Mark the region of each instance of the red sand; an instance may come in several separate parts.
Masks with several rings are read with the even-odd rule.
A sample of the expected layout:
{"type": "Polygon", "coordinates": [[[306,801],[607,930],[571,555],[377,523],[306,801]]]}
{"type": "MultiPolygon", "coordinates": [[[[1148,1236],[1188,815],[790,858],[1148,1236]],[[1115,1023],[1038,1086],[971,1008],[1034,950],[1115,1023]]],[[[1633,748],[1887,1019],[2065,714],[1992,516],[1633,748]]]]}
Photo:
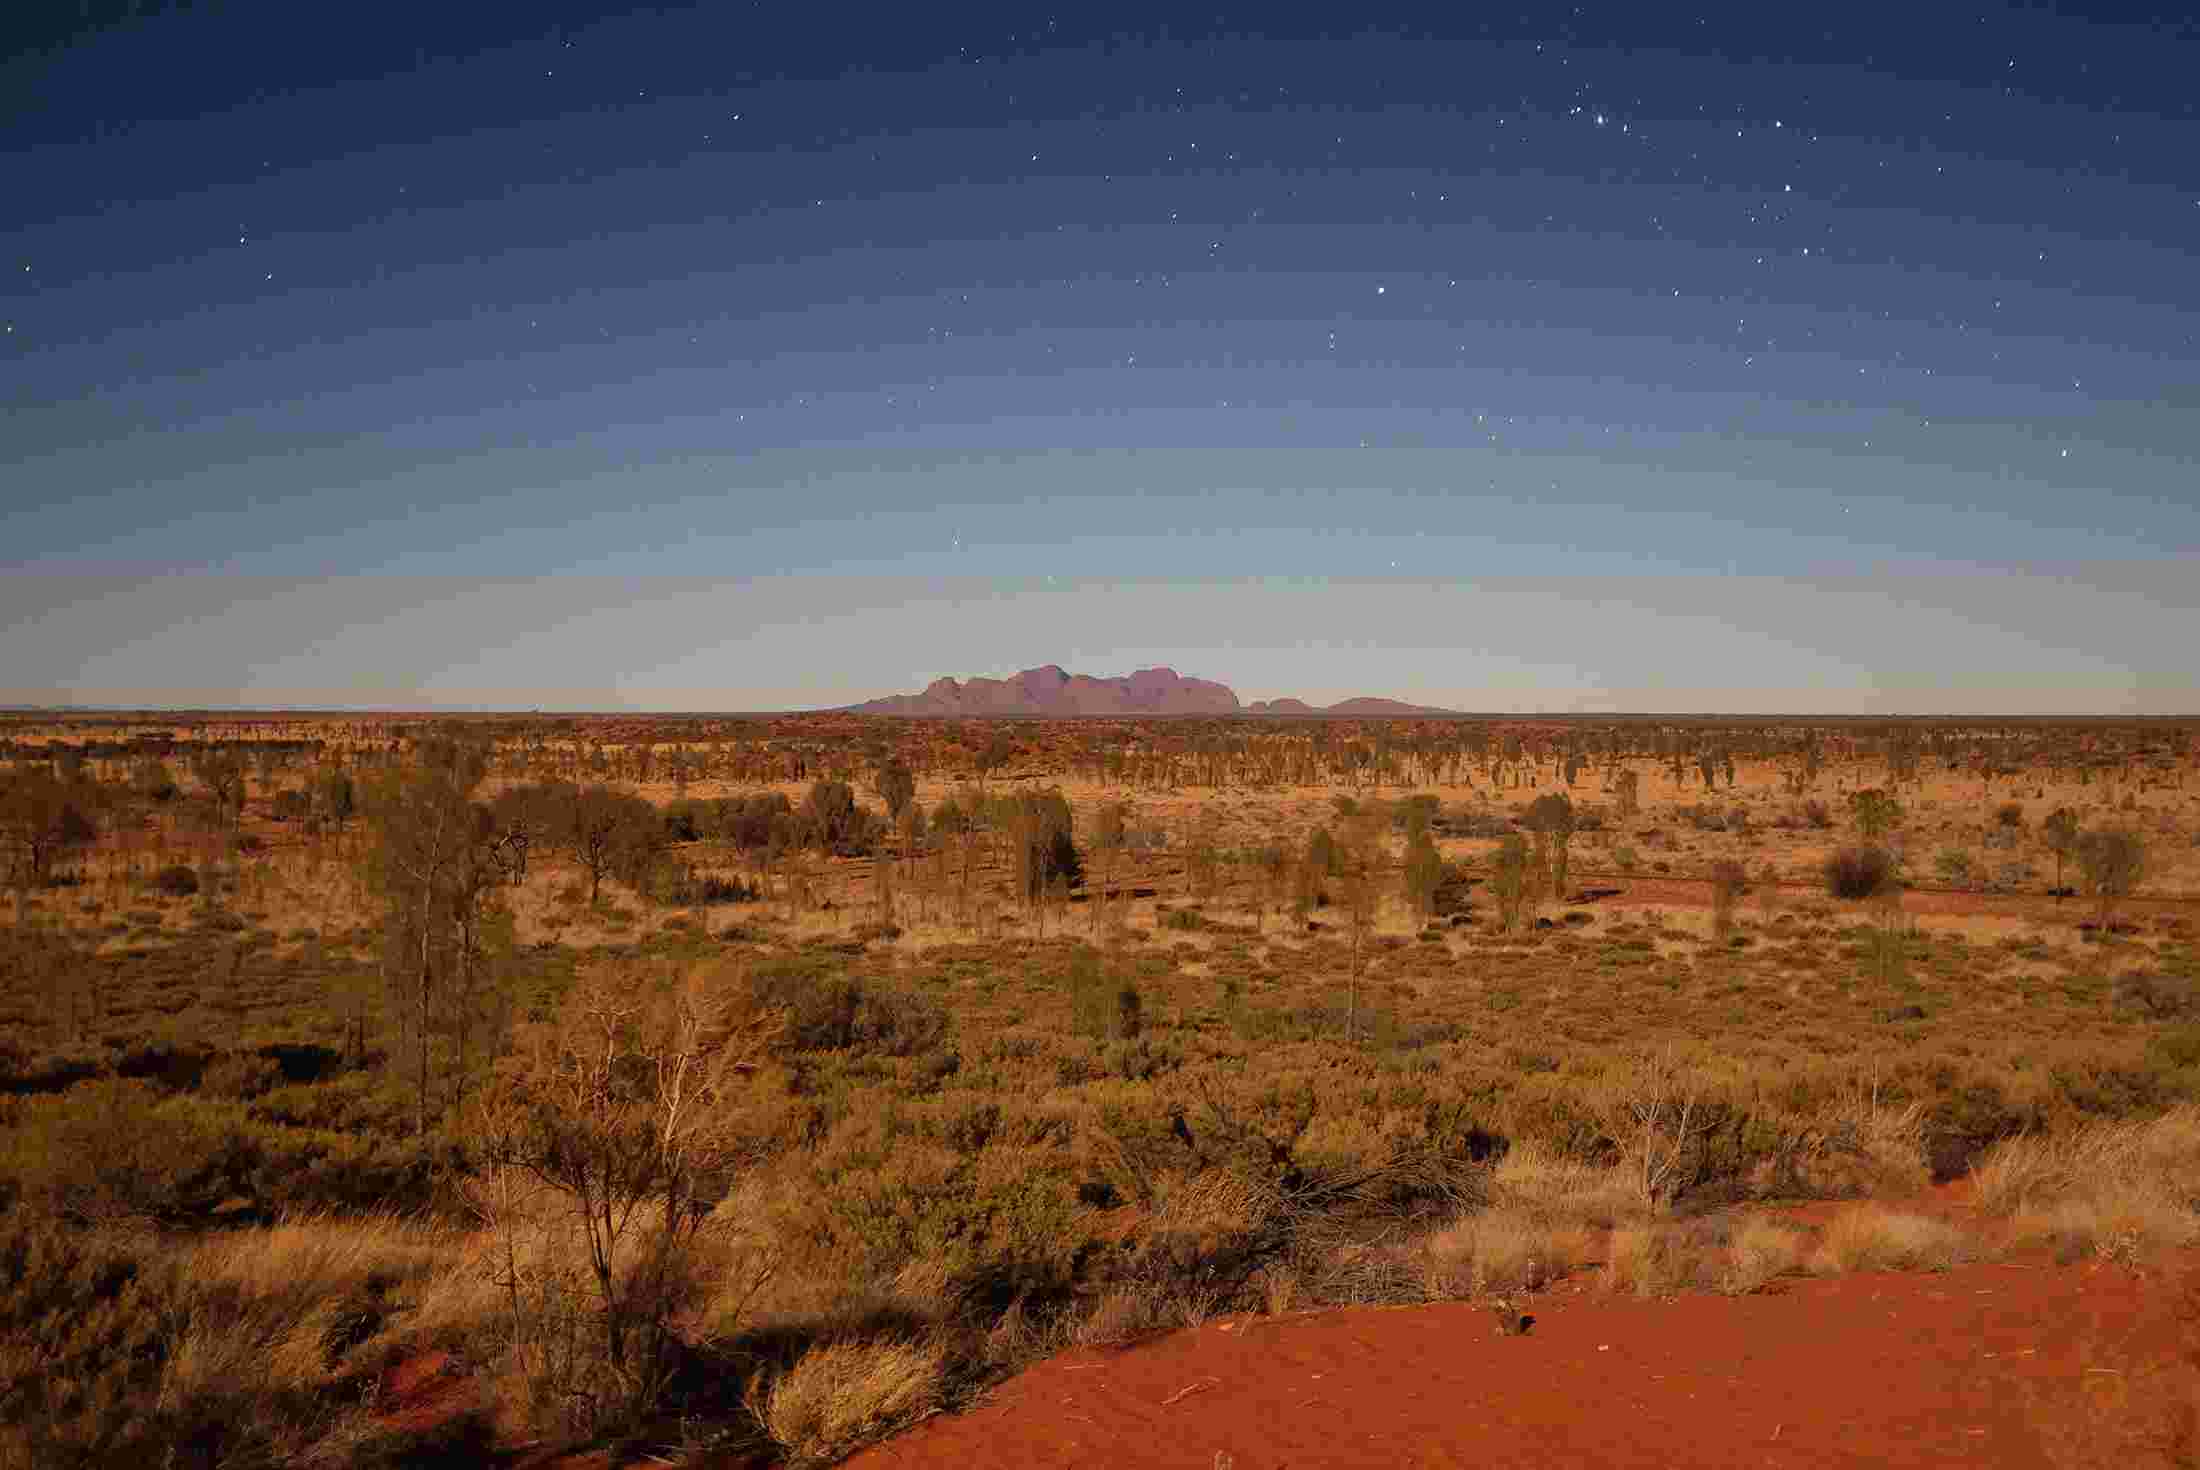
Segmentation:
{"type": "Polygon", "coordinates": [[[1532,1334],[1502,1338],[1486,1311],[1462,1304],[1218,1320],[1121,1353],[1077,1352],[1014,1378],[969,1414],[934,1419],[849,1461],[852,1466],[1000,1470],[1063,1466],[1278,1470],[1282,1467],[1475,1467],[2116,1466],[2124,1470],[2191,1462],[2200,1397],[2200,1276],[2131,1273],[2114,1267],[1998,1264],[1927,1275],[1866,1275],[1791,1283],[1775,1294],[1644,1302],[1568,1287],[1535,1299],[1532,1334]]]}

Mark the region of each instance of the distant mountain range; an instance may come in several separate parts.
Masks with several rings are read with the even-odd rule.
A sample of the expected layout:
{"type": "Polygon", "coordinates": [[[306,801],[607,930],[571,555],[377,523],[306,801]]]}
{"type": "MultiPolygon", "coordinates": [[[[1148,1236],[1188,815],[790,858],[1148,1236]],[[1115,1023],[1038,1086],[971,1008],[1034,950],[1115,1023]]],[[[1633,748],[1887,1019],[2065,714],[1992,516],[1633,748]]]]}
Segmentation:
{"type": "Polygon", "coordinates": [[[938,679],[918,694],[885,697],[848,708],[853,713],[924,717],[1043,716],[1047,717],[1204,715],[1341,716],[1383,717],[1451,714],[1455,712],[1375,697],[1351,698],[1325,707],[1290,698],[1242,703],[1228,685],[1181,675],[1167,667],[1147,668],[1119,678],[1074,675],[1051,663],[1004,678],[938,679]]]}

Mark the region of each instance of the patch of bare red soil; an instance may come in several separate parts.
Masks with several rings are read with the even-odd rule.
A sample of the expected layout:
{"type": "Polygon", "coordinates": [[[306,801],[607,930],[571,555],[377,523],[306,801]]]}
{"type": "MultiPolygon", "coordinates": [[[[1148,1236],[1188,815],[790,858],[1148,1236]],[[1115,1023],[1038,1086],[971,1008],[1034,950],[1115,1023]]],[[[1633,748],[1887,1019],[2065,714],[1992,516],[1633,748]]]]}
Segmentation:
{"type": "Polygon", "coordinates": [[[851,1466],[997,1470],[1077,1466],[1276,1470],[1286,1467],[1780,1467],[1835,1466],[2149,1467],[2191,1463],[2200,1398],[2200,1275],[2188,1260],[2171,1273],[2137,1274],[2107,1265],[1983,1265],[1924,1275],[1871,1274],[1793,1282],[1768,1295],[1640,1301],[1566,1287],[1533,1300],[1534,1328],[1524,1338],[1499,1335],[1488,1312],[1467,1304],[1218,1320],[1123,1352],[1069,1354],[1010,1380],[971,1413],[934,1419],[851,1460],[851,1466]]]}
{"type": "Polygon", "coordinates": [[[432,1428],[466,1412],[476,1399],[474,1384],[458,1371],[447,1352],[428,1352],[393,1365],[380,1376],[376,1401],[380,1409],[379,1420],[389,1429],[416,1433],[432,1428]]]}

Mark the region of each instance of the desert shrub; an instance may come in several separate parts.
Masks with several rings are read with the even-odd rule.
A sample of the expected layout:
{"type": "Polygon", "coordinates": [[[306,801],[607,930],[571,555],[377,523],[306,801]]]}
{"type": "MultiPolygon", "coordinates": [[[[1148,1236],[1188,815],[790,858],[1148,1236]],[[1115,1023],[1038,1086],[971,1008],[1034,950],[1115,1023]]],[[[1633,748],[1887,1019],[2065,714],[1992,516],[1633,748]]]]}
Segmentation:
{"type": "Polygon", "coordinates": [[[273,1058],[252,1053],[231,1053],[216,1058],[208,1064],[199,1079],[198,1090],[204,1097],[247,1102],[264,1094],[283,1081],[282,1068],[273,1058]]]}
{"type": "Polygon", "coordinates": [[[1969,852],[1959,848],[1947,848],[1936,854],[1935,869],[1946,883],[1958,887],[1967,886],[1974,872],[1974,860],[1969,852]]]}
{"type": "Polygon", "coordinates": [[[1828,893],[1835,898],[1853,900],[1867,899],[1883,892],[1894,879],[1894,862],[1892,856],[1886,849],[1875,846],[1848,846],[1837,850],[1826,858],[1823,871],[1828,893]]]}
{"type": "Polygon", "coordinates": [[[1071,1004],[1071,1029],[1074,1034],[1108,1040],[1124,1040],[1137,1037],[1143,1027],[1143,999],[1134,982],[1112,975],[1101,956],[1088,946],[1080,946],[1072,955],[1065,981],[1071,1004]]]}
{"type": "Polygon", "coordinates": [[[1736,904],[1749,885],[1745,866],[1733,859],[1720,859],[1712,864],[1711,877],[1714,923],[1719,932],[1724,933],[1731,927],[1736,904]]]}
{"type": "Polygon", "coordinates": [[[792,1455],[821,1462],[838,1457],[857,1444],[928,1412],[939,1404],[943,1395],[944,1357],[938,1345],[884,1341],[831,1343],[811,1348],[783,1375],[759,1382],[751,1397],[751,1408],[776,1441],[792,1455]]]}
{"type": "Polygon", "coordinates": [[[1652,1223],[1621,1225],[1610,1232],[1605,1263],[1597,1277],[1598,1285],[1609,1291],[1630,1291],[1640,1298],[1663,1295],[1685,1288],[1694,1278],[1699,1263],[1692,1259],[1680,1234],[1670,1226],[1652,1223]]]}
{"type": "Polygon", "coordinates": [[[1178,908],[1163,913],[1160,918],[1160,927],[1171,931],[1194,932],[1204,929],[1204,917],[1198,910],[1178,908]]]}
{"type": "Polygon", "coordinates": [[[1581,1229],[1558,1224],[1540,1212],[1500,1205],[1466,1217],[1423,1238],[1412,1247],[1429,1297],[1442,1298],[1521,1290],[1537,1290],[1571,1271],[1581,1260],[1587,1244],[1581,1229]]]}
{"type": "Polygon", "coordinates": [[[2117,1003],[2150,1019],[2161,1020],[2180,1019],[2191,1015],[2200,1004],[2200,985],[2190,976],[2161,971],[2147,972],[2131,972],[2117,979],[2114,992],[2117,1003]]]}
{"type": "Polygon", "coordinates": [[[1727,813],[1713,803],[1696,803],[1680,807],[1677,813],[1678,817],[1700,831],[1720,832],[1727,830],[1727,813]]]}
{"type": "Polygon", "coordinates": [[[2024,819],[2024,810],[2021,804],[2012,801],[2000,805],[1995,812],[1995,819],[1999,826],[2012,829],[2022,827],[2024,819]]]}
{"type": "Polygon", "coordinates": [[[1805,1241],[1803,1233],[1766,1217],[1753,1215],[1736,1230],[1729,1244],[1730,1262],[1722,1286],[1729,1294],[1745,1294],[1758,1291],[1773,1280],[1797,1269],[1803,1257],[1805,1241]]]}
{"type": "Polygon", "coordinates": [[[1825,1274],[1872,1270],[1939,1270],[1951,1266],[1971,1254],[1971,1246],[1961,1229],[1930,1217],[1890,1210],[1874,1203],[1842,1207],[1827,1223],[1820,1245],[1808,1263],[1814,1272],[1825,1274]]]}
{"type": "Polygon", "coordinates": [[[81,1084],[58,1096],[33,1099],[23,1109],[17,1126],[0,1135],[0,1172],[15,1178],[22,1204],[40,1214],[77,1222],[180,1218],[201,1214],[244,1188],[255,1154],[240,1109],[186,1098],[162,1099],[156,1089],[140,1081],[112,1078],[81,1084]]]}
{"type": "Polygon", "coordinates": [[[947,1035],[950,1023],[944,1008],[933,998],[859,977],[818,972],[809,965],[781,964],[752,970],[746,981],[750,1003],[761,1010],[781,1010],[787,1014],[786,1043],[799,1050],[867,1050],[890,1056],[910,1056],[933,1048],[947,1035]]]}
{"type": "Polygon", "coordinates": [[[189,865],[175,864],[160,869],[151,880],[152,887],[170,897],[189,897],[198,894],[201,886],[198,873],[189,865]]]}
{"type": "Polygon", "coordinates": [[[1511,823],[1502,812],[1480,806],[1465,806],[1455,815],[1450,823],[1452,830],[1466,837],[1480,839],[1501,839],[1513,830],[1511,823]]]}
{"type": "Polygon", "coordinates": [[[1801,816],[1806,825],[1813,829],[1822,830],[1830,828],[1832,824],[1832,815],[1826,803],[1815,798],[1804,801],[1800,809],[1801,816]]]}
{"type": "Polygon", "coordinates": [[[717,874],[697,874],[691,867],[676,869],[668,868],[663,879],[656,887],[656,895],[662,902],[679,907],[706,907],[760,902],[763,897],[762,884],[736,876],[728,877],[717,874]]]}

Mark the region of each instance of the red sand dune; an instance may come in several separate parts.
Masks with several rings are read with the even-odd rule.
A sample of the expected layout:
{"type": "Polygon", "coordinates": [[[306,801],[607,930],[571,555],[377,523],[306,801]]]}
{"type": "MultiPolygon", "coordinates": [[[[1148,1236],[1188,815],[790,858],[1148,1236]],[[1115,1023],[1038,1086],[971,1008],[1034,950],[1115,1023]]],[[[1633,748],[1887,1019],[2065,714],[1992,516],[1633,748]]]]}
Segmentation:
{"type": "Polygon", "coordinates": [[[1023,1373],[966,1415],[938,1417],[849,1461],[852,1466],[995,1470],[1080,1466],[1277,1470],[1287,1467],[1773,1467],[1840,1466],[2146,1467],[2193,1463],[2200,1396],[2200,1275],[2135,1274],[2115,1267],[1989,1264],[1928,1275],[1865,1275],[1790,1283],[1774,1294],[1645,1302],[1567,1287],[1534,1300],[1536,1323],[1528,1337],[1500,1337],[1486,1311],[1463,1304],[1222,1319],[1120,1353],[1080,1352],[1023,1373]]]}

